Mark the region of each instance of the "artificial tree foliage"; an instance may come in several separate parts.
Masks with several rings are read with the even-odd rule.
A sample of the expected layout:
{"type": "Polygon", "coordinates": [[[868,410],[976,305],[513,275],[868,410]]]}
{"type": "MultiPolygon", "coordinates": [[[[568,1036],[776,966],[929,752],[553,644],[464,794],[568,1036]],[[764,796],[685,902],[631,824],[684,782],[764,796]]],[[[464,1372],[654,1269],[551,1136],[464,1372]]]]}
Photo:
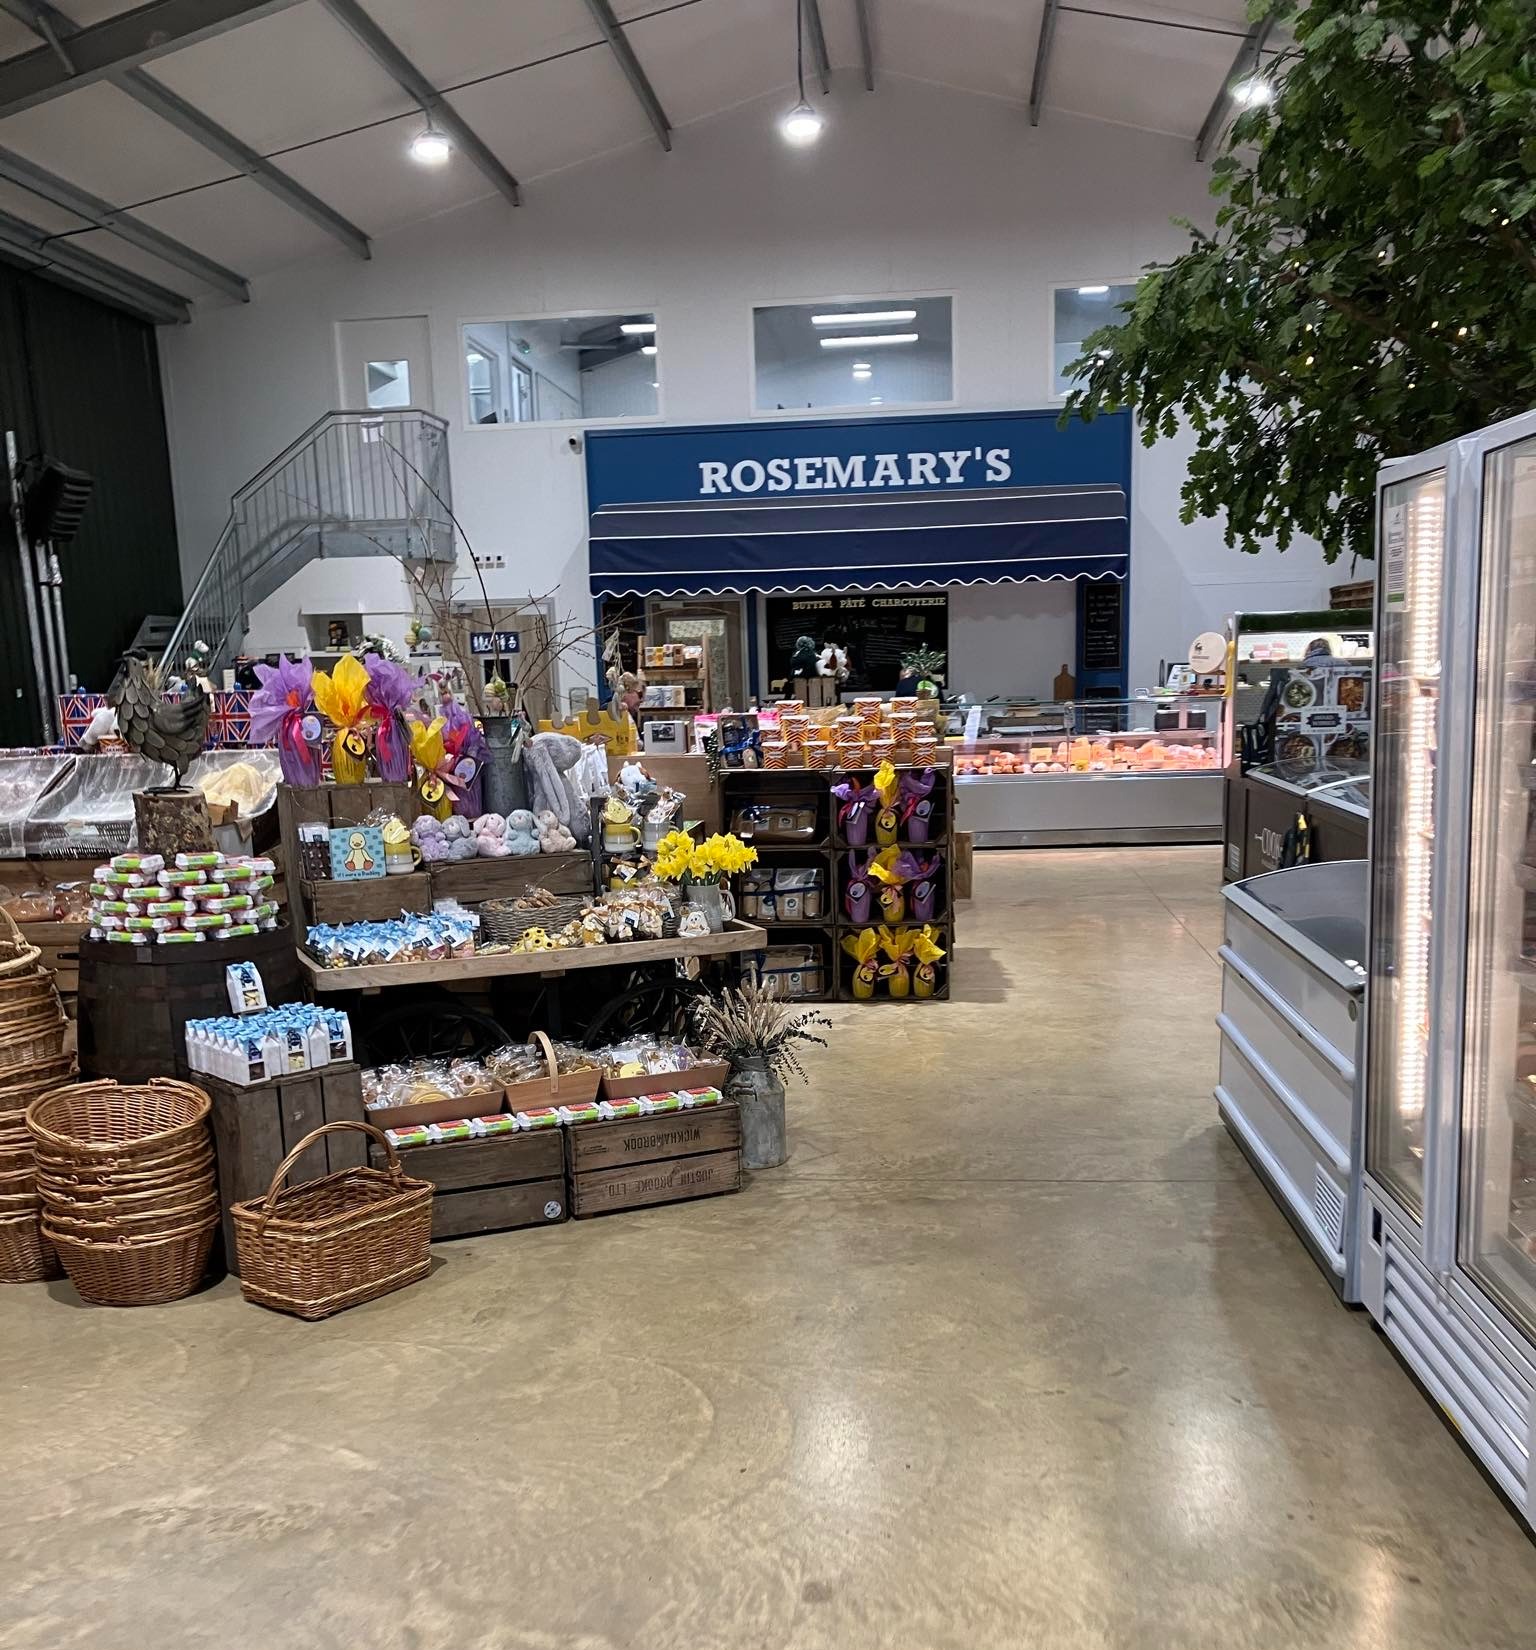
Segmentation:
{"type": "Polygon", "coordinates": [[[1190,249],[1167,265],[1148,268],[1122,321],[1086,339],[1065,417],[1134,405],[1146,445],[1189,423],[1198,438],[1182,494],[1182,520],[1225,515],[1227,543],[1252,553],[1271,537],[1283,550],[1299,532],[1319,539],[1328,558],[1372,554],[1374,473],[1383,459],[1416,451],[1536,406],[1536,0],[1316,0],[1278,15],[1295,37],[1271,69],[1276,99],[1239,115],[1210,185],[1222,202],[1211,234],[1189,223],[1190,249]]]}

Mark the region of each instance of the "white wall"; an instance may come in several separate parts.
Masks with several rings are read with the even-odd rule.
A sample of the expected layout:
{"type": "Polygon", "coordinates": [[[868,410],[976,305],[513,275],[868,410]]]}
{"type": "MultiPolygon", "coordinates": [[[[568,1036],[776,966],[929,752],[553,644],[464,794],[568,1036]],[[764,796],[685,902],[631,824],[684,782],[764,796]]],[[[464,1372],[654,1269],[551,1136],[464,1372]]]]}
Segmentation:
{"type": "MultiPolygon", "coordinates": [[[[376,242],[371,263],[327,259],[256,282],[253,304],[201,314],[189,328],[161,330],[181,542],[189,572],[199,567],[225,516],[229,492],[336,399],[331,328],[337,317],[429,315],[439,410],[451,419],[455,507],[478,553],[504,555],[491,592],[502,598],[559,589],[559,609],[588,617],[582,457],[570,447],[571,428],[464,427],[459,321],[491,315],[656,311],[663,417],[671,422],[738,421],[751,415],[751,306],[763,302],[940,291],[954,294],[955,403],[968,408],[1042,406],[1049,393],[1052,283],[1121,280],[1185,244],[1171,215],[1209,219],[1212,204],[1189,143],[1052,112],[1034,129],[1016,105],[886,76],[872,97],[841,76],[824,140],[809,152],[784,146],[773,127],[783,96],[760,100],[678,133],[672,155],[646,145],[530,185],[517,211],[495,197],[376,242]]],[[[1319,602],[1329,581],[1315,545],[1249,558],[1224,548],[1218,522],[1183,528],[1177,518],[1185,448],[1169,442],[1135,456],[1130,669],[1134,686],[1232,608],[1319,602]]],[[[1030,584],[1000,597],[996,586],[957,599],[951,637],[957,686],[977,658],[1000,689],[1027,686],[1032,666],[997,613],[1039,614],[1048,634],[1068,593],[1030,584]]],[[[344,575],[354,585],[389,578],[384,566],[359,561],[344,575]]],[[[290,610],[323,605],[284,591],[290,610]]]]}

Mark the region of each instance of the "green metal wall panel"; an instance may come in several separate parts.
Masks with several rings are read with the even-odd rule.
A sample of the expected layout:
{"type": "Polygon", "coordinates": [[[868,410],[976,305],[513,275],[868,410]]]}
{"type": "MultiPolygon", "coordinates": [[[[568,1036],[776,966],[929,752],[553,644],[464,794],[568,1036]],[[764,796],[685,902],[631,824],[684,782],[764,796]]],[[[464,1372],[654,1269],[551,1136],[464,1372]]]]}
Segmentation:
{"type": "MultiPolygon", "coordinates": [[[[154,328],[119,310],[0,263],[0,432],[15,428],[22,458],[40,452],[93,475],[96,485],[76,540],[60,548],[71,667],[83,688],[103,690],[144,614],[179,612],[182,594],[166,431],[154,328]]],[[[7,509],[0,530],[0,745],[31,743],[39,734],[25,609],[21,604],[16,547],[7,509]]]]}

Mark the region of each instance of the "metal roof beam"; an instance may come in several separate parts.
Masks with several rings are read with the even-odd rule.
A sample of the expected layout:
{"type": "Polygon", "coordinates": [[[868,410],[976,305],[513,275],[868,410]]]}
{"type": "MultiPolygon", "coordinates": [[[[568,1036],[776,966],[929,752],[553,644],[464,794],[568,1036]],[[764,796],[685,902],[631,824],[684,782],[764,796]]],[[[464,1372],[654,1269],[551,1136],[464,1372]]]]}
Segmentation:
{"type": "Polygon", "coordinates": [[[1047,76],[1059,9],[1059,0],[1045,0],[1043,10],[1031,85],[1029,104],[1029,118],[1031,126],[1038,126],[1043,108],[1047,76]]]}
{"type": "Polygon", "coordinates": [[[364,232],[230,132],[141,69],[131,69],[113,78],[118,88],[265,189],[284,204],[303,215],[362,259],[371,257],[368,237],[364,232]]]}
{"type": "Polygon", "coordinates": [[[869,0],[855,0],[855,9],[864,88],[871,92],[875,89],[874,72],[874,56],[871,23],[869,11],[869,0]]]}
{"type": "Polygon", "coordinates": [[[246,279],[130,214],[50,173],[21,156],[0,147],[0,178],[6,179],[202,281],[240,302],[249,302],[250,294],[246,279]]]}
{"type": "Polygon", "coordinates": [[[76,73],[74,62],[61,42],[76,30],[73,22],[43,0],[0,0],[0,8],[24,25],[45,42],[54,53],[66,73],[72,76],[76,73]]]}
{"type": "Polygon", "coordinates": [[[799,0],[804,27],[811,47],[814,67],[823,95],[828,93],[830,86],[830,67],[818,0],[799,0]]]}
{"type": "Polygon", "coordinates": [[[670,122],[610,5],[609,0],[586,0],[594,21],[614,53],[622,70],[664,150],[670,152],[672,147],[670,122]]]}
{"type": "Polygon", "coordinates": [[[1277,19],[1271,15],[1253,24],[1239,47],[1221,88],[1202,124],[1196,142],[1195,157],[1198,163],[1206,160],[1214,143],[1227,123],[1234,102],[1233,87],[1258,70],[1263,49],[1277,19]]]}
{"type": "Polygon", "coordinates": [[[326,9],[362,45],[393,80],[407,92],[505,198],[515,206],[520,204],[519,186],[515,177],[507,170],[472,129],[360,5],[354,0],[321,0],[326,9]]]}
{"type": "Polygon", "coordinates": [[[0,62],[0,118],[34,106],[258,18],[290,8],[301,0],[151,0],[146,4],[84,27],[77,27],[68,35],[63,57],[72,67],[67,70],[52,44],[0,62]]]}
{"type": "Polygon", "coordinates": [[[186,323],[191,319],[188,299],[84,251],[57,240],[34,225],[0,211],[0,253],[73,288],[110,301],[155,324],[186,323]]]}

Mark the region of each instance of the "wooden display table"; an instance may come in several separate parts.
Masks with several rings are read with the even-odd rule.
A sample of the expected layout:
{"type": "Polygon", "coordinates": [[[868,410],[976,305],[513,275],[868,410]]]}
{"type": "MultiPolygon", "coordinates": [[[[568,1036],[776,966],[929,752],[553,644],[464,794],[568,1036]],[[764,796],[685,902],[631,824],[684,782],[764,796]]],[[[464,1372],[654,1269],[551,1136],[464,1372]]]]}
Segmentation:
{"type": "Polygon", "coordinates": [[[689,958],[715,958],[763,949],[768,938],[761,927],[735,920],[721,932],[697,937],[634,941],[542,952],[478,954],[472,957],[429,961],[328,968],[301,950],[299,959],[315,992],[368,991],[402,985],[453,984],[498,977],[523,975],[556,976],[591,968],[616,967],[689,958]]]}

